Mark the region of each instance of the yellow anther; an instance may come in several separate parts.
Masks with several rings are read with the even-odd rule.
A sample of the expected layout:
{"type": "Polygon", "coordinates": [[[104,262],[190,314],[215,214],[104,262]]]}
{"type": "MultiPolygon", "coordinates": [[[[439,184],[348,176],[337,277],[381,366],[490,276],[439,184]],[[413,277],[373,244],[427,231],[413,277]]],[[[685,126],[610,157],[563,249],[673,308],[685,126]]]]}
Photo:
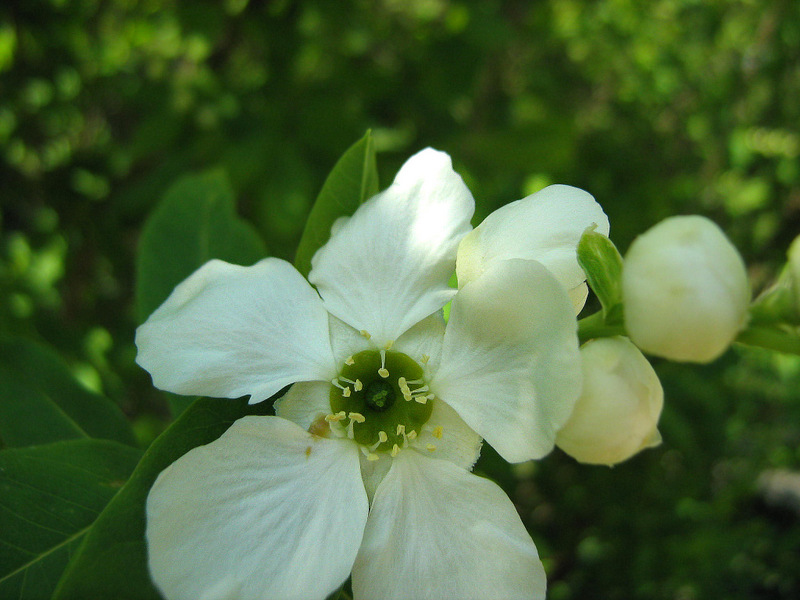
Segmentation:
{"type": "Polygon", "coordinates": [[[391,340],[384,345],[384,349],[388,351],[389,350],[392,348],[394,342],[391,340]]]}
{"type": "Polygon", "coordinates": [[[333,414],[329,414],[325,416],[325,420],[329,422],[337,422],[347,417],[345,411],[341,411],[333,414]]]}
{"type": "Polygon", "coordinates": [[[401,424],[398,424],[397,427],[396,431],[396,435],[401,435],[405,434],[405,425],[401,424]]]}
{"type": "Polygon", "coordinates": [[[422,365],[423,364],[427,364],[430,359],[430,356],[426,354],[423,354],[421,358],[422,365]]]}
{"type": "Polygon", "coordinates": [[[366,419],[365,418],[361,413],[353,412],[351,412],[347,415],[349,419],[358,423],[364,423],[366,419]]]}
{"type": "Polygon", "coordinates": [[[383,378],[387,378],[389,375],[389,371],[385,367],[386,354],[386,350],[380,350],[381,363],[381,367],[377,371],[379,375],[383,378]]]}
{"type": "Polygon", "coordinates": [[[417,432],[416,430],[412,430],[409,434],[408,432],[408,439],[412,441],[417,438],[417,432]]]}
{"type": "Polygon", "coordinates": [[[435,451],[436,449],[436,448],[432,443],[431,445],[430,443],[426,445],[426,449],[431,452],[435,451]]]}
{"type": "Polygon", "coordinates": [[[368,461],[375,461],[379,460],[380,457],[377,454],[373,453],[369,453],[365,455],[368,461]]]}
{"type": "Polygon", "coordinates": [[[363,389],[363,385],[361,381],[358,379],[356,379],[354,384],[354,388],[356,392],[360,391],[363,389]]]}
{"type": "Polygon", "coordinates": [[[422,404],[426,404],[428,400],[426,396],[422,395],[417,395],[419,396],[414,396],[414,400],[418,403],[422,404]]]}
{"type": "Polygon", "coordinates": [[[378,434],[378,438],[380,443],[384,443],[388,440],[388,436],[385,431],[379,431],[378,434]]]}
{"type": "Polygon", "coordinates": [[[351,391],[349,387],[345,387],[342,392],[342,396],[346,398],[350,396],[351,395],[351,391]]]}
{"type": "Polygon", "coordinates": [[[368,340],[371,338],[371,334],[370,334],[365,330],[360,330],[360,335],[364,337],[364,338],[368,340]]]}
{"type": "Polygon", "coordinates": [[[441,439],[443,434],[443,430],[442,426],[438,426],[433,429],[433,436],[438,439],[441,439]]]}
{"type": "Polygon", "coordinates": [[[355,362],[353,356],[349,356],[344,361],[346,365],[353,365],[355,362]]]}
{"type": "Polygon", "coordinates": [[[383,378],[388,378],[389,376],[389,371],[385,368],[382,368],[378,369],[378,374],[383,378]]]}
{"type": "Polygon", "coordinates": [[[399,453],[400,451],[400,447],[396,444],[394,444],[390,454],[392,457],[396,457],[399,453]]]}

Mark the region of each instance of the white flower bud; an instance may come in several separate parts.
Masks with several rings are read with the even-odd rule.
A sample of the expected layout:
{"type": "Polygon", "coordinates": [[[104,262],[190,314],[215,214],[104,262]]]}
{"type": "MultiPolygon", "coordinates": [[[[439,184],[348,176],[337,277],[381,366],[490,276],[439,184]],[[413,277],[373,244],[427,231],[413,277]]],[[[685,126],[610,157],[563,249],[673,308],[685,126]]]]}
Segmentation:
{"type": "Polygon", "coordinates": [[[562,450],[580,462],[592,464],[612,465],[626,460],[644,448],[658,445],[662,441],[657,426],[663,405],[663,390],[656,374],[645,357],[626,337],[592,339],[581,348],[583,390],[567,423],[557,434],[556,443],[562,450]]]}
{"type": "Polygon", "coordinates": [[[635,239],[625,258],[622,279],[626,329],[632,341],[646,352],[676,361],[711,362],[725,351],[745,324],[750,300],[750,291],[745,266],[740,255],[718,226],[708,219],[700,216],[681,216],[666,219],[635,239]]]}

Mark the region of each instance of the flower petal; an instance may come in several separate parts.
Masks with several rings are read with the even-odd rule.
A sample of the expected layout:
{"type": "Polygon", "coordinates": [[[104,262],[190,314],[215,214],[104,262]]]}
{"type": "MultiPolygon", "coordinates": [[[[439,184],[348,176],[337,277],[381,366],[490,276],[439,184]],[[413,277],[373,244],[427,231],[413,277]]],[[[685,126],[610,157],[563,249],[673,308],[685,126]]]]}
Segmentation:
{"type": "Polygon", "coordinates": [[[293,422],[307,431],[316,420],[331,413],[330,398],[331,382],[313,381],[311,382],[299,382],[292,385],[284,396],[276,401],[274,405],[276,416],[293,422]]]}
{"type": "Polygon", "coordinates": [[[465,285],[454,299],[444,341],[440,368],[430,383],[431,390],[457,411],[464,421],[482,436],[508,461],[517,462],[542,457],[552,449],[556,432],[567,420],[581,390],[581,372],[574,312],[565,290],[543,266],[534,261],[513,259],[496,262],[479,278],[465,285]]]}
{"type": "Polygon", "coordinates": [[[193,449],[160,474],[147,499],[147,538],[150,568],[154,581],[165,597],[173,600],[223,597],[227,592],[239,600],[271,598],[323,599],[347,579],[362,539],[368,509],[366,495],[361,479],[356,445],[312,436],[283,418],[250,416],[237,421],[221,438],[211,444],[193,449]]]}
{"type": "Polygon", "coordinates": [[[171,295],[137,330],[138,364],[150,372],[156,387],[180,394],[235,398],[249,394],[253,403],[266,399],[290,383],[309,380],[329,380],[336,374],[328,334],[328,315],[316,293],[290,264],[279,259],[269,258],[247,268],[215,260],[208,262],[175,288],[171,295]]]}
{"type": "Polygon", "coordinates": [[[585,275],[577,261],[577,245],[585,229],[593,225],[597,225],[597,231],[607,236],[609,229],[608,219],[600,206],[589,193],[574,187],[563,185],[551,185],[532,195],[499,208],[492,213],[462,241],[458,251],[457,273],[460,286],[480,276],[496,260],[519,258],[538,261],[550,270],[566,289],[572,289],[585,281],[585,275]]]}
{"type": "Polygon", "coordinates": [[[353,568],[353,591],[355,600],[428,599],[459,598],[545,599],[545,574],[534,545],[511,502],[497,485],[488,480],[471,474],[449,462],[420,456],[412,452],[401,452],[377,490],[364,534],[364,540],[353,568]]]}
{"type": "Polygon", "coordinates": [[[421,430],[415,447],[437,459],[448,460],[467,470],[471,470],[480,455],[483,440],[458,414],[454,409],[449,406],[441,399],[437,398],[434,402],[431,416],[425,427],[421,430]],[[434,450],[427,450],[429,444],[434,450]]]}
{"type": "Polygon", "coordinates": [[[404,353],[415,361],[422,367],[426,377],[437,370],[441,354],[441,350],[445,329],[445,323],[441,310],[427,317],[415,325],[398,338],[392,348],[395,351],[404,353]]]}
{"type": "Polygon", "coordinates": [[[470,222],[474,209],[474,199],[460,177],[453,171],[450,158],[443,153],[427,148],[414,156],[405,163],[388,189],[364,203],[349,220],[340,224],[329,240],[313,257],[309,281],[316,285],[329,311],[356,329],[369,331],[378,346],[394,340],[410,327],[446,304],[455,292],[446,285],[453,272],[458,243],[471,228],[470,222]]]}

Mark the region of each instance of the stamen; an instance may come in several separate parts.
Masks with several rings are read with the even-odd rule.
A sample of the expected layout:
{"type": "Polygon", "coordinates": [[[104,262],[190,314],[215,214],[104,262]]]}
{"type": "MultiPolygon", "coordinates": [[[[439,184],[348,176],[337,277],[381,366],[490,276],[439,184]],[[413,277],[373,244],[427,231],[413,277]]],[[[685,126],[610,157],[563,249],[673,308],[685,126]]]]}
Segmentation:
{"type": "Polygon", "coordinates": [[[396,457],[399,454],[400,450],[399,446],[396,444],[394,444],[390,454],[392,457],[396,457]]]}
{"type": "Polygon", "coordinates": [[[352,355],[348,357],[344,361],[346,365],[350,366],[354,364],[355,364],[355,362],[353,357],[352,355]]]}
{"type": "Polygon", "coordinates": [[[378,441],[369,448],[373,451],[377,449],[379,445],[387,441],[388,437],[386,433],[385,432],[381,430],[378,434],[378,441]]]}
{"type": "Polygon", "coordinates": [[[371,452],[366,448],[362,446],[363,447],[360,447],[361,452],[364,454],[368,461],[375,461],[379,460],[380,457],[378,455],[371,452]]]}
{"type": "Polygon", "coordinates": [[[432,443],[431,445],[430,443],[426,445],[426,449],[431,452],[435,451],[436,449],[436,448],[432,443]]]}
{"type": "Polygon", "coordinates": [[[412,441],[416,439],[418,434],[416,430],[412,430],[409,434],[408,432],[408,440],[412,441]]]}
{"type": "Polygon", "coordinates": [[[438,426],[434,428],[432,433],[435,438],[437,439],[441,439],[443,434],[443,428],[442,426],[438,426]]]}
{"type": "Polygon", "coordinates": [[[405,425],[401,424],[398,424],[397,427],[396,431],[396,435],[401,435],[405,434],[405,425]]]}
{"type": "Polygon", "coordinates": [[[363,385],[361,381],[358,379],[356,379],[354,384],[354,388],[356,392],[360,391],[363,389],[363,385]]]}
{"type": "Polygon", "coordinates": [[[366,419],[365,418],[361,413],[355,412],[349,412],[347,416],[348,416],[348,418],[358,423],[364,423],[366,419]]]}
{"type": "Polygon", "coordinates": [[[342,420],[347,417],[345,411],[339,411],[341,412],[326,415],[325,420],[329,422],[337,422],[342,420]]]}
{"type": "Polygon", "coordinates": [[[381,362],[381,368],[378,369],[378,374],[383,378],[387,378],[389,375],[389,371],[385,368],[386,350],[380,350],[381,362]]]}
{"type": "Polygon", "coordinates": [[[388,351],[392,348],[394,341],[390,340],[384,345],[384,349],[388,351]]]}
{"type": "Polygon", "coordinates": [[[370,334],[365,330],[360,330],[360,335],[362,335],[365,339],[369,340],[371,338],[371,334],[370,334]]]}
{"type": "Polygon", "coordinates": [[[401,376],[398,380],[398,385],[402,392],[403,396],[406,401],[411,401],[411,391],[406,381],[405,377],[401,376]]]}
{"type": "Polygon", "coordinates": [[[430,359],[430,356],[426,354],[423,354],[421,358],[421,360],[422,364],[426,365],[430,359]]]}
{"type": "Polygon", "coordinates": [[[342,394],[345,398],[350,396],[350,391],[349,387],[341,385],[338,380],[340,378],[336,378],[331,380],[331,384],[336,387],[342,390],[342,394]]]}
{"type": "Polygon", "coordinates": [[[427,396],[422,395],[418,395],[413,397],[414,400],[418,403],[422,404],[426,404],[428,400],[427,396]]]}

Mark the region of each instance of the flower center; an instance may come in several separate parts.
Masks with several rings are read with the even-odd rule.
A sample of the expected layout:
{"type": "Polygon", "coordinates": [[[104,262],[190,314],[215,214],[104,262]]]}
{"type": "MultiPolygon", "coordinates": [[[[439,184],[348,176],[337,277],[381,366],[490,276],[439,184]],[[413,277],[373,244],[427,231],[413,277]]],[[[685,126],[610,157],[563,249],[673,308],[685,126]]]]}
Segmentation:
{"type": "Polygon", "coordinates": [[[393,456],[414,441],[432,413],[434,397],[423,379],[424,369],[406,354],[384,350],[366,350],[348,358],[340,371],[340,375],[331,382],[330,401],[332,413],[326,417],[333,430],[352,439],[361,445],[366,456],[373,460],[378,458],[377,452],[388,452],[393,456]]]}

